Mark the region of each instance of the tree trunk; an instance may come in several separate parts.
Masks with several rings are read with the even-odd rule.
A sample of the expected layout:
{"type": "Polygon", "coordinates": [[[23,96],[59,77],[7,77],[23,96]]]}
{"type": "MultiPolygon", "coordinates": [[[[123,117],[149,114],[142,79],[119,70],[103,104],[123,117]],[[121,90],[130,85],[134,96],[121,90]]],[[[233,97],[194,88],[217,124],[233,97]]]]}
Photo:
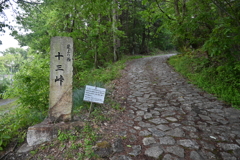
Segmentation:
{"type": "Polygon", "coordinates": [[[186,4],[186,0],[183,0],[182,13],[182,17],[184,17],[185,16],[187,11],[186,4]]]}
{"type": "Polygon", "coordinates": [[[176,15],[177,16],[181,15],[180,14],[179,7],[178,2],[179,4],[179,0],[174,0],[174,7],[176,15]]]}
{"type": "MultiPolygon", "coordinates": [[[[95,48],[94,61],[94,67],[97,68],[98,68],[98,46],[99,45],[95,44],[95,48]]],[[[96,41],[97,41],[97,40],[96,39],[96,41]]]]}
{"type": "MultiPolygon", "coordinates": [[[[95,40],[95,51],[94,60],[94,64],[95,68],[98,68],[98,44],[97,43],[100,39],[100,32],[98,27],[98,34],[95,40]]],[[[97,19],[99,25],[101,23],[100,19],[101,21],[101,16],[99,13],[98,17],[98,21],[97,19]]]]}
{"type": "MultiPolygon", "coordinates": [[[[137,43],[135,37],[135,32],[134,31],[130,34],[132,34],[132,43],[131,41],[132,45],[132,54],[134,55],[136,52],[136,47],[137,43]]],[[[134,15],[133,20],[133,29],[136,28],[136,18],[134,15]]],[[[133,5],[133,12],[136,13],[136,7],[135,9],[136,5],[133,5]]],[[[136,4],[136,0],[134,2],[134,4],[136,4]]]]}
{"type": "Polygon", "coordinates": [[[114,61],[115,63],[117,60],[117,43],[116,28],[116,19],[117,21],[116,12],[116,7],[115,9],[116,0],[113,0],[113,7],[112,11],[113,13],[112,22],[112,26],[113,40],[113,47],[114,61]]]}
{"type": "Polygon", "coordinates": [[[142,34],[142,40],[140,53],[143,54],[145,53],[146,48],[145,45],[146,47],[145,41],[146,39],[145,26],[144,26],[142,34]]]}

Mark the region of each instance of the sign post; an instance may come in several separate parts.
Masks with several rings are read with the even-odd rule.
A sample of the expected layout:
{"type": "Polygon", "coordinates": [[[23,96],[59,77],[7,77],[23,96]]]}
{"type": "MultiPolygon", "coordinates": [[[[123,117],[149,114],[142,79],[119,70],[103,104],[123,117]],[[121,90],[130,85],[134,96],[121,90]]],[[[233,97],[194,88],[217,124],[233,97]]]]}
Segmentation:
{"type": "Polygon", "coordinates": [[[90,114],[93,101],[95,103],[103,104],[104,102],[105,95],[106,91],[106,89],[93,86],[86,85],[84,96],[83,100],[86,101],[91,102],[89,113],[90,116],[90,114]]]}

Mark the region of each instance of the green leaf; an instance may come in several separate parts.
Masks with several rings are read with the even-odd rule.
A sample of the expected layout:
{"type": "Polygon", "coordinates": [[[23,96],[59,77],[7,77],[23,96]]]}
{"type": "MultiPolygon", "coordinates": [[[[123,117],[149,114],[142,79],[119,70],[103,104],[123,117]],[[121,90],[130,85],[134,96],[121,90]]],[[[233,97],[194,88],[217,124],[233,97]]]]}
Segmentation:
{"type": "Polygon", "coordinates": [[[142,0],[142,4],[145,5],[147,4],[148,0],[142,0]]]}
{"type": "Polygon", "coordinates": [[[1,138],[6,139],[10,139],[11,137],[7,135],[2,135],[1,138]]]}

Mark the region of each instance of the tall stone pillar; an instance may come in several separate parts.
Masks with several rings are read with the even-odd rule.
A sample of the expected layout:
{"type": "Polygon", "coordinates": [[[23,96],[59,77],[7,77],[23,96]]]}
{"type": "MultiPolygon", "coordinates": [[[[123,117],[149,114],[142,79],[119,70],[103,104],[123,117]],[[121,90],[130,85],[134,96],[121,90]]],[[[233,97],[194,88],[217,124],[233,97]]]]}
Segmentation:
{"type": "Polygon", "coordinates": [[[51,40],[50,64],[50,98],[49,100],[50,102],[49,117],[52,123],[55,123],[63,121],[71,121],[72,117],[72,90],[73,60],[73,39],[69,37],[53,37],[51,40]]]}

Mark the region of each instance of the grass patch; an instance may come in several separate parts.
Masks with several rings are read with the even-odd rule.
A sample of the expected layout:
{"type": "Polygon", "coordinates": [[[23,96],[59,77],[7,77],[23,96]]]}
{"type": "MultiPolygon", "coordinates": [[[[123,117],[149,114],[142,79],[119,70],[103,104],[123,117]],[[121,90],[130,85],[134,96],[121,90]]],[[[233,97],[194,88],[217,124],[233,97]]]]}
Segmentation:
{"type": "Polygon", "coordinates": [[[12,110],[6,114],[0,116],[0,150],[1,150],[9,144],[7,143],[14,141],[19,143],[23,142],[26,137],[27,129],[28,127],[38,123],[40,122],[46,117],[47,113],[45,112],[40,112],[37,110],[26,107],[20,106],[19,105],[16,109],[12,110]]]}
{"type": "Polygon", "coordinates": [[[239,65],[233,62],[223,62],[219,60],[217,61],[210,61],[207,57],[203,56],[198,54],[182,54],[174,56],[169,59],[169,64],[173,66],[177,72],[179,72],[190,80],[191,83],[195,84],[201,88],[209,93],[213,94],[222,100],[230,104],[234,107],[240,109],[240,69],[236,67],[239,65]]]}
{"type": "Polygon", "coordinates": [[[81,160],[86,159],[98,159],[98,157],[94,152],[94,147],[96,143],[101,137],[101,136],[96,133],[97,131],[96,129],[92,127],[90,123],[86,123],[84,127],[80,128],[77,127],[72,129],[68,131],[58,131],[58,134],[57,139],[51,142],[46,142],[42,144],[37,148],[34,150],[30,151],[30,158],[28,156],[28,159],[44,159],[46,154],[48,159],[77,159],[81,160]]]}
{"type": "Polygon", "coordinates": [[[83,71],[77,73],[74,77],[74,86],[78,88],[81,87],[85,87],[83,86],[91,84],[100,83],[105,84],[119,77],[120,76],[120,72],[125,66],[125,62],[130,59],[140,58],[143,56],[136,56],[132,57],[126,57],[122,60],[115,63],[109,64],[108,65],[106,68],[92,69],[87,69],[83,71]]]}
{"type": "Polygon", "coordinates": [[[97,157],[94,153],[93,146],[94,148],[95,143],[100,137],[100,136],[96,134],[96,130],[89,124],[88,123],[81,129],[76,128],[70,131],[59,131],[58,134],[58,141],[60,142],[55,142],[56,144],[57,145],[53,145],[52,148],[65,148],[67,149],[63,151],[62,156],[67,159],[75,157],[75,158],[80,159],[96,158],[97,157]],[[67,148],[66,146],[67,144],[67,148]]]}

